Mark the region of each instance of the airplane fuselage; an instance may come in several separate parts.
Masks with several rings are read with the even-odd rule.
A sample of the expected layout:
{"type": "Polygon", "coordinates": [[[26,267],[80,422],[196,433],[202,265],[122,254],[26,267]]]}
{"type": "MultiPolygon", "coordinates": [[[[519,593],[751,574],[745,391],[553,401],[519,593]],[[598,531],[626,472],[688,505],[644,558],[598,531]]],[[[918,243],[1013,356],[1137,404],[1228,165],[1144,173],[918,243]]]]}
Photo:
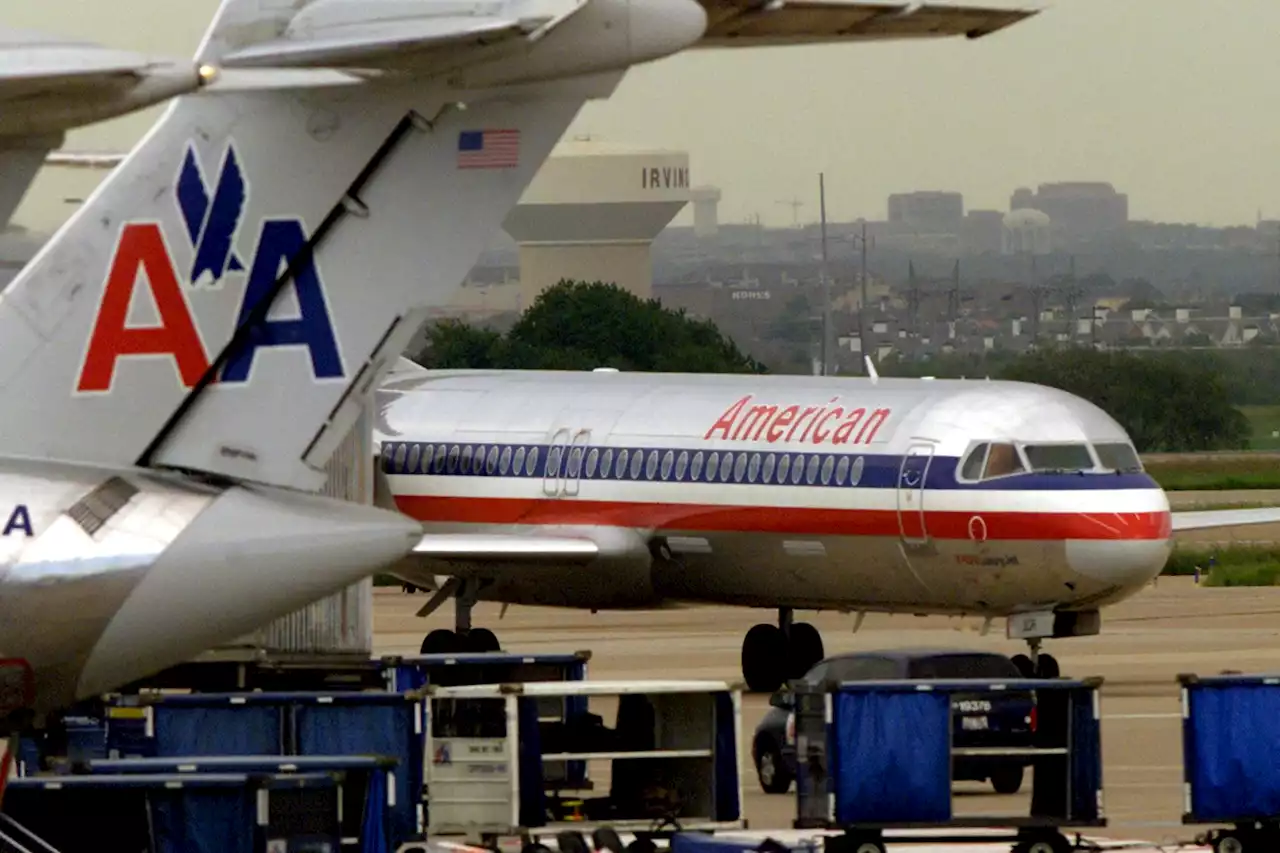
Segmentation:
{"type": "Polygon", "coordinates": [[[30,708],[38,712],[61,708],[76,700],[96,695],[195,655],[239,633],[244,635],[290,608],[303,606],[339,584],[360,579],[362,567],[391,562],[411,543],[412,527],[391,514],[333,499],[263,487],[206,485],[190,478],[151,471],[9,459],[0,461],[0,515],[0,648],[0,713],[14,709],[25,668],[32,678],[30,708]]]}
{"type": "Polygon", "coordinates": [[[726,375],[450,371],[393,379],[380,392],[381,465],[397,507],[437,533],[583,535],[600,542],[602,555],[592,566],[427,564],[411,580],[430,587],[432,573],[485,578],[479,598],[515,603],[606,609],[658,607],[673,602],[710,602],[745,606],[996,615],[1045,610],[1093,610],[1137,592],[1163,568],[1171,546],[1170,506],[1161,488],[1140,469],[1122,470],[1138,462],[1124,429],[1091,403],[1053,389],[1021,383],[726,375]]]}

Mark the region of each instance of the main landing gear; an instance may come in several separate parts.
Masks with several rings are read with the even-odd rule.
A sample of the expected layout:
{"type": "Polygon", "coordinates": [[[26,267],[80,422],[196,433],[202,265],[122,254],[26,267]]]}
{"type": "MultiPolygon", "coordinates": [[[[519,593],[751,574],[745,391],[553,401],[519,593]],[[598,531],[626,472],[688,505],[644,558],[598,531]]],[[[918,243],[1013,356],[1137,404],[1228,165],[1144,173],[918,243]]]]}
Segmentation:
{"type": "Polygon", "coordinates": [[[473,628],[471,624],[472,611],[483,583],[474,579],[450,578],[415,615],[426,617],[436,610],[452,595],[455,603],[455,630],[437,629],[428,633],[422,642],[420,649],[421,654],[455,654],[497,652],[502,650],[497,637],[491,630],[484,628],[473,628]]]}
{"type": "Polygon", "coordinates": [[[744,679],[751,691],[771,693],[779,689],[785,681],[801,677],[814,665],[824,657],[823,641],[819,632],[811,623],[793,623],[793,609],[788,606],[778,609],[778,624],[757,624],[748,631],[742,645],[741,660],[744,679]]]}

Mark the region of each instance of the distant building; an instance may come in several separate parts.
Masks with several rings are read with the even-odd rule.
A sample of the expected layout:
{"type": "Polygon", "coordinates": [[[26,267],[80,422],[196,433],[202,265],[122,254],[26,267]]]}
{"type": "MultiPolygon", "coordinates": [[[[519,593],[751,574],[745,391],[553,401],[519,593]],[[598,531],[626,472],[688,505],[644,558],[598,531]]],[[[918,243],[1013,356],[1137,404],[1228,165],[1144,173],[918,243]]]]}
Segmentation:
{"type": "Polygon", "coordinates": [[[964,220],[961,232],[962,241],[966,251],[973,253],[1000,252],[1002,248],[1002,233],[1004,214],[997,210],[970,210],[964,220]]]}
{"type": "Polygon", "coordinates": [[[930,191],[907,192],[888,196],[888,221],[893,224],[909,227],[919,231],[938,233],[959,234],[964,215],[962,194],[954,192],[930,191]]]}
{"type": "Polygon", "coordinates": [[[1010,203],[1011,211],[1026,209],[1037,210],[1049,216],[1058,232],[1068,238],[1090,237],[1120,231],[1128,221],[1128,198],[1126,194],[1118,193],[1109,182],[1065,182],[1041,184],[1034,193],[1029,188],[1019,188],[1013,193],[1010,203]]]}

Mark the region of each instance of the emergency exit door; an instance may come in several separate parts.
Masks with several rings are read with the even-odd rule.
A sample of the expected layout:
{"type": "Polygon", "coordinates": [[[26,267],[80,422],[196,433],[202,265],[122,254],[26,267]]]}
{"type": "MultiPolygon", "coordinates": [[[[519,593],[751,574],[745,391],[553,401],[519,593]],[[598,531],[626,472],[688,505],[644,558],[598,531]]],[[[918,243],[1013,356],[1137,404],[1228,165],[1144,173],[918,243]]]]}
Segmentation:
{"type": "Polygon", "coordinates": [[[909,448],[901,463],[897,489],[897,505],[901,539],[904,543],[910,545],[921,545],[927,543],[929,539],[925,515],[925,484],[935,448],[929,444],[915,444],[909,448]]]}

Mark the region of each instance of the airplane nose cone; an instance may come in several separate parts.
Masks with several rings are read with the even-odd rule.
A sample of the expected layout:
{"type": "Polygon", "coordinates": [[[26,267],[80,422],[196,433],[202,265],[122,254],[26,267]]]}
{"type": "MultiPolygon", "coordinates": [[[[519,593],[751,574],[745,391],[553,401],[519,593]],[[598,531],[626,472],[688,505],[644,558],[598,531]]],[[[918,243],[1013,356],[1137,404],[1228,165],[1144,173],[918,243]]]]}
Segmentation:
{"type": "Polygon", "coordinates": [[[708,21],[704,7],[694,0],[630,0],[628,7],[628,23],[630,54],[633,62],[642,62],[660,58],[679,52],[696,43],[705,33],[708,21]]]}
{"type": "Polygon", "coordinates": [[[1067,561],[1072,570],[1080,575],[1112,586],[1141,587],[1148,583],[1160,573],[1167,563],[1172,547],[1171,538],[1128,540],[1069,540],[1066,544],[1067,561]]]}
{"type": "Polygon", "coordinates": [[[406,556],[422,537],[417,522],[397,513],[305,494],[236,487],[225,492],[193,521],[159,557],[107,626],[94,647],[79,677],[77,698],[93,696],[191,658],[212,647],[240,638],[273,620],[357,582],[406,556]]]}

